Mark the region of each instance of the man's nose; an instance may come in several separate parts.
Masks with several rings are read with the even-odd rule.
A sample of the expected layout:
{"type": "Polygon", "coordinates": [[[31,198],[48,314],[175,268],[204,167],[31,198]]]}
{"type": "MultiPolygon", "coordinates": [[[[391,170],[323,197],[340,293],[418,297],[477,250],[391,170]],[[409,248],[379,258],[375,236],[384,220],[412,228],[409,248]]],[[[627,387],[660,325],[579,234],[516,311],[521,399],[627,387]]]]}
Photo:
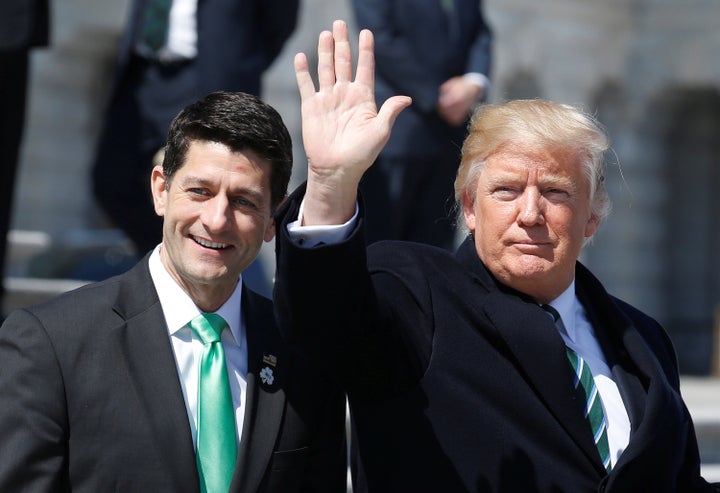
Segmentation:
{"type": "Polygon", "coordinates": [[[205,202],[205,207],[203,213],[203,221],[208,229],[211,231],[219,231],[224,229],[228,224],[231,212],[229,200],[222,194],[217,194],[211,199],[205,202]]]}
{"type": "Polygon", "coordinates": [[[544,212],[542,202],[542,197],[539,191],[534,188],[527,188],[524,191],[518,202],[518,214],[517,221],[519,225],[531,226],[536,225],[541,225],[545,223],[544,212]]]}

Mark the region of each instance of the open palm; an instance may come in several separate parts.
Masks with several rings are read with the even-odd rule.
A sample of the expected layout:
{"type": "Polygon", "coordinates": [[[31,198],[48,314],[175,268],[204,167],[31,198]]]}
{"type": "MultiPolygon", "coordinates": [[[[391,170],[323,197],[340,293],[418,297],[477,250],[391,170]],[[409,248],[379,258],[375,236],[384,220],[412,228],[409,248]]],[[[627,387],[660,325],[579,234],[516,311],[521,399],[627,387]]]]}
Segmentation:
{"type": "MultiPolygon", "coordinates": [[[[303,141],[308,161],[308,194],[318,187],[324,191],[324,198],[331,201],[337,198],[352,199],[353,205],[358,184],[363,174],[372,164],[389,137],[392,126],[399,112],[410,104],[410,99],[403,96],[396,96],[387,100],[378,112],[374,95],[374,44],[372,32],[365,30],[360,33],[356,79],[352,81],[352,59],[347,26],[343,21],[334,21],[333,32],[325,31],[320,34],[318,45],[318,87],[317,91],[310,75],[306,56],[301,53],[295,57],[295,70],[302,103],[302,123],[303,141]]],[[[343,200],[344,205],[349,205],[349,200],[343,200]]]]}

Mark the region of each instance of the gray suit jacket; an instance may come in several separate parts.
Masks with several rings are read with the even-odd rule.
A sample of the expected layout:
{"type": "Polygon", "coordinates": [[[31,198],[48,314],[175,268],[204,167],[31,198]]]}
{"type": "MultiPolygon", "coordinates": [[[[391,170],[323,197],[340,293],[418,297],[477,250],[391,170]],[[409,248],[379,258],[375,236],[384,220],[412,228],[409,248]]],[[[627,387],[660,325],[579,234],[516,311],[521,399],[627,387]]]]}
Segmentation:
{"type": "MultiPolygon", "coordinates": [[[[127,273],[66,294],[43,304],[13,312],[0,329],[0,468],[0,491],[108,491],[199,492],[194,450],[185,404],[161,307],[145,259],[127,273]]],[[[270,301],[244,288],[242,306],[247,328],[248,352],[247,400],[244,427],[231,491],[345,491],[344,396],[314,373],[310,366],[283,343],[276,330],[270,301]],[[275,355],[274,382],[263,383],[259,377],[260,370],[268,365],[265,355],[275,355]]]]}

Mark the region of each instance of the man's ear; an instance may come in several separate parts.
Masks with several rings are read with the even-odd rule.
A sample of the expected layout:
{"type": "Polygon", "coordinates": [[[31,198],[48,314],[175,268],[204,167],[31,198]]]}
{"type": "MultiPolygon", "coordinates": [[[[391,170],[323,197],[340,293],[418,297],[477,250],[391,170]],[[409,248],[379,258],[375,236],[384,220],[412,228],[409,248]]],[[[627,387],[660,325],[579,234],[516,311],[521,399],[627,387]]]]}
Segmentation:
{"type": "Polygon", "coordinates": [[[167,196],[167,188],[168,182],[161,165],[155,165],[151,173],[151,191],[153,199],[154,208],[157,215],[161,217],[165,215],[165,211],[167,196]]]}
{"type": "Polygon", "coordinates": [[[275,222],[273,217],[275,212],[281,207],[288,198],[286,194],[278,205],[274,209],[271,215],[271,220],[266,229],[264,237],[264,242],[268,242],[272,241],[275,236],[276,232],[275,227],[275,222]]]}
{"type": "Polygon", "coordinates": [[[269,242],[273,240],[275,236],[276,231],[275,230],[275,223],[274,219],[271,218],[271,219],[265,230],[264,239],[265,242],[269,242]]]}
{"type": "Polygon", "coordinates": [[[584,233],[585,238],[592,238],[595,233],[599,227],[601,221],[599,216],[595,214],[592,214],[589,219],[586,225],[584,233]]]}
{"type": "Polygon", "coordinates": [[[468,192],[464,192],[462,196],[462,202],[463,214],[467,228],[472,232],[474,232],[476,227],[475,202],[468,192]]]}

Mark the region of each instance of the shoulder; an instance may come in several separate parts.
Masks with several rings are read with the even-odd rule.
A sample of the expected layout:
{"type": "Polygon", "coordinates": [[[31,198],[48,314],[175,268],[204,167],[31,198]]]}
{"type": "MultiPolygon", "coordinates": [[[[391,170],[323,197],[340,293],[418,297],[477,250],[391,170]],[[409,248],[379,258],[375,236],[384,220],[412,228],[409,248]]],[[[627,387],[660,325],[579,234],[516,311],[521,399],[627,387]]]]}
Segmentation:
{"type": "Polygon", "coordinates": [[[157,300],[157,295],[148,270],[146,259],[126,272],[98,282],[93,282],[53,297],[42,302],[18,309],[11,313],[7,320],[22,320],[23,324],[39,325],[50,331],[71,329],[75,332],[79,332],[85,327],[97,328],[104,323],[116,317],[115,311],[120,304],[125,306],[138,305],[140,310],[157,300]]]}
{"type": "MultiPolygon", "coordinates": [[[[433,246],[418,243],[394,241],[383,241],[372,245],[367,249],[368,261],[368,270],[373,280],[373,285],[403,285],[408,290],[417,294],[427,291],[450,290],[455,291],[460,287],[473,280],[467,267],[455,253],[433,246]]],[[[397,298],[398,292],[391,293],[391,298],[397,298]]]]}
{"type": "Polygon", "coordinates": [[[413,242],[391,241],[382,241],[368,246],[368,265],[370,272],[390,272],[412,274],[427,276],[431,272],[438,270],[447,271],[447,269],[459,267],[458,262],[452,252],[434,246],[413,242]]]}

